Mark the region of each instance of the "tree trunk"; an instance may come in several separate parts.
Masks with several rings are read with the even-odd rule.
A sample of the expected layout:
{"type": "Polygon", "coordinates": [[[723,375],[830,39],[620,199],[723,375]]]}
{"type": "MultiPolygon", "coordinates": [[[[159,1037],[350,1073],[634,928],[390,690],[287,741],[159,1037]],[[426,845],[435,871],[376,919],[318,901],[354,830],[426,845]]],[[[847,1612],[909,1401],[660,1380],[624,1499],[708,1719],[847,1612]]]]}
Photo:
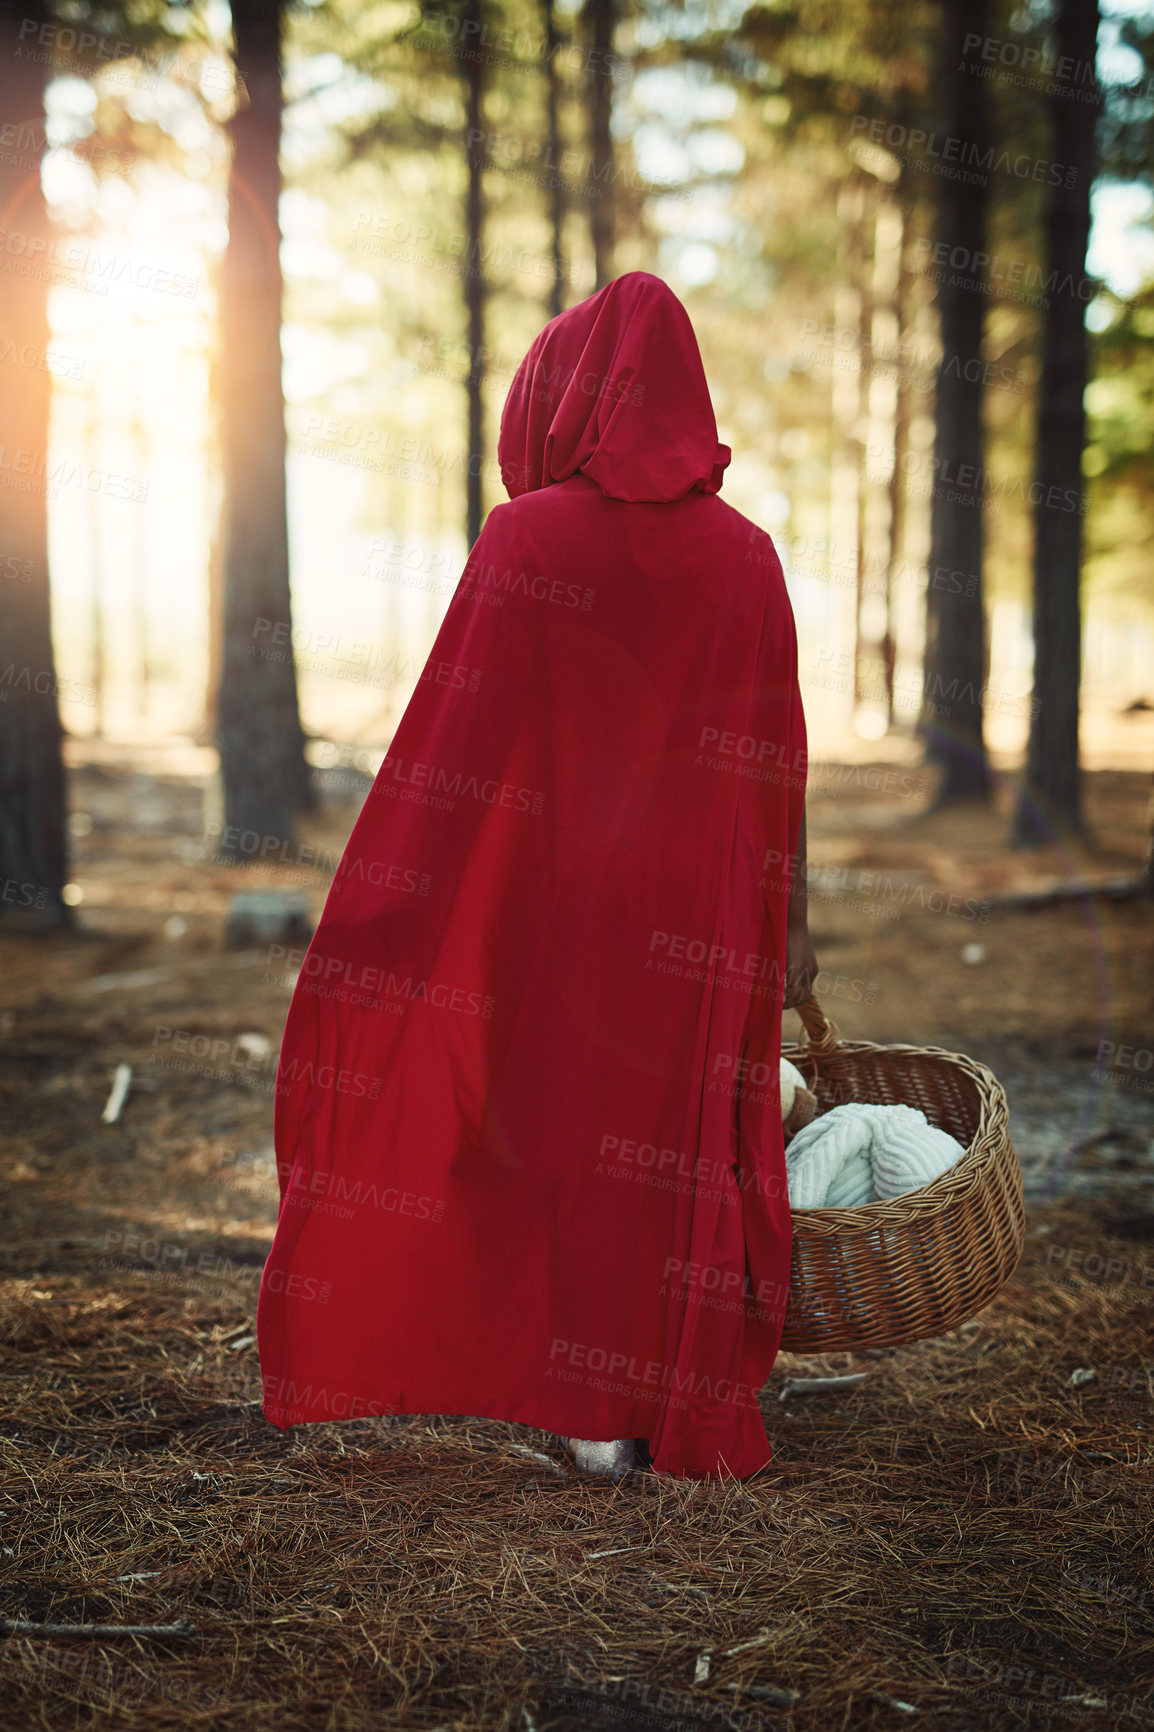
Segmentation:
{"type": "Polygon", "coordinates": [[[873,669],[867,665],[868,646],[863,636],[862,615],[867,589],[867,553],[870,495],[870,463],[869,440],[871,424],[870,408],[873,377],[873,327],[874,313],[873,282],[876,260],[876,191],[861,176],[862,203],[857,232],[858,358],[857,410],[854,420],[858,473],[855,579],[854,710],[870,687],[873,669]]]}
{"type": "Polygon", "coordinates": [[[589,52],[587,79],[587,97],[590,121],[589,171],[586,178],[587,193],[590,201],[590,226],[595,268],[595,290],[612,280],[613,267],[614,226],[613,148],[611,130],[613,91],[612,69],[613,43],[616,20],[616,0],[586,0],[584,11],[589,52]]]}
{"type": "MultiPolygon", "coordinates": [[[[1042,372],[1039,384],[1035,466],[1034,651],[1033,702],[1024,781],[1012,823],[1012,843],[1021,846],[1084,830],[1078,752],[1081,639],[1080,585],[1082,545],[1084,402],[1088,365],[1084,308],[1079,296],[1055,288],[1043,313],[1042,372]]],[[[1072,93],[1059,82],[1050,95],[1050,153],[1054,162],[1075,170],[1073,186],[1047,184],[1043,217],[1047,277],[1057,284],[1081,281],[1085,273],[1095,155],[1095,125],[1100,102],[1083,100],[1095,87],[1082,82],[1072,93]]],[[[1080,68],[1094,66],[1099,24],[1099,0],[1061,0],[1055,25],[1057,56],[1080,68]]]]}
{"type": "MultiPolygon", "coordinates": [[[[136,656],[136,714],[139,719],[146,720],[150,709],[152,674],[148,603],[150,590],[148,566],[147,521],[143,511],[135,513],[132,555],[134,642],[136,656]]],[[[134,407],[132,423],[132,449],[136,473],[143,476],[149,472],[151,453],[147,424],[138,402],[134,407]]]]}
{"type": "Polygon", "coordinates": [[[911,216],[908,186],[903,178],[898,184],[896,202],[900,224],[898,244],[897,282],[894,289],[896,374],[893,432],[893,464],[889,485],[890,520],[888,562],[885,577],[886,626],[882,645],[887,707],[887,722],[892,727],[896,719],[895,682],[897,655],[895,609],[895,589],[898,576],[904,569],[907,512],[906,489],[906,457],[910,443],[910,393],[905,360],[905,339],[908,331],[911,282],[908,251],[911,216]]]}
{"type": "MultiPolygon", "coordinates": [[[[89,662],[93,737],[104,738],[108,691],[108,668],[107,635],[105,631],[105,569],[101,494],[90,491],[87,496],[86,525],[89,555],[89,662]]],[[[86,435],[86,455],[88,466],[96,473],[101,472],[101,448],[98,438],[104,397],[95,390],[90,401],[86,435]]]]}
{"type": "MultiPolygon", "coordinates": [[[[199,743],[211,743],[216,737],[224,641],[224,494],[222,461],[224,442],[222,406],[224,395],[220,348],[217,344],[209,358],[209,411],[205,453],[206,481],[207,576],[208,581],[207,662],[203,717],[196,736],[199,743]]],[[[222,299],[219,265],[215,285],[219,305],[222,299]]]]}
{"type": "MultiPolygon", "coordinates": [[[[1,364],[0,439],[11,480],[27,484],[0,488],[0,730],[0,914],[58,927],[71,924],[71,911],[61,897],[68,873],[65,775],[51,627],[47,518],[49,408],[47,284],[41,277],[9,269],[0,271],[0,333],[14,358],[1,364]]],[[[21,49],[22,22],[47,23],[49,14],[39,0],[5,5],[0,12],[0,112],[5,120],[7,145],[0,155],[0,204],[6,231],[24,236],[26,256],[48,255],[49,225],[39,167],[45,147],[44,92],[49,69],[21,49]]]]}
{"type": "Polygon", "coordinates": [[[216,730],[223,789],[224,854],[254,854],[233,844],[245,831],[273,841],[292,837],[296,815],[313,801],[299,713],[292,640],[285,482],[286,439],[281,369],[282,277],[279,256],[280,132],[281,128],[280,7],[278,0],[232,0],[236,66],[241,88],[237,112],[230,124],[233,152],[229,189],[229,236],[221,272],[220,328],[224,493],[222,517],[224,577],[224,638],[216,730]]]}
{"type": "Polygon", "coordinates": [[[985,167],[990,149],[987,83],[961,55],[966,33],[988,34],[989,0],[942,0],[943,134],[962,141],[955,158],[963,167],[955,177],[941,177],[936,240],[961,249],[968,262],[937,289],[942,354],[936,383],[934,467],[932,479],[930,568],[927,588],[924,705],[920,728],[930,757],[943,767],[938,801],[988,797],[990,782],[983,732],[985,633],[983,590],[983,388],[980,363],[985,303],[983,269],[976,261],[986,250],[988,195],[985,167]],[[963,572],[965,581],[949,582],[941,573],[963,572]]]}
{"type": "Polygon", "coordinates": [[[550,168],[549,203],[553,274],[548,305],[550,318],[555,317],[563,310],[565,273],[563,239],[565,209],[563,178],[560,171],[561,145],[560,122],[560,81],[556,58],[560,45],[555,16],[555,0],[542,0],[546,57],[547,61],[545,94],[548,144],[550,168]]]}
{"type": "Polygon", "coordinates": [[[464,0],[460,40],[465,47],[458,62],[465,95],[467,183],[465,212],[467,247],[464,281],[469,369],[466,381],[468,441],[466,532],[470,550],[480,533],[483,517],[484,417],[483,389],[485,376],[484,343],[486,287],[483,250],[484,201],[483,180],[487,157],[483,117],[484,73],[483,56],[469,45],[481,39],[481,0],[464,0]]]}

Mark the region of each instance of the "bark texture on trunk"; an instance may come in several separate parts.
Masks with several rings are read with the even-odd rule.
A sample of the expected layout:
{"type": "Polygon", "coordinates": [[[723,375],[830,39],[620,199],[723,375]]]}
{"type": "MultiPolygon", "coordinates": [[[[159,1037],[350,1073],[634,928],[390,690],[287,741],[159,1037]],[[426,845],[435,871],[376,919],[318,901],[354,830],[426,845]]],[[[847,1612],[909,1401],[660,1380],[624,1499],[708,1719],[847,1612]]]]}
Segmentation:
{"type": "Polygon", "coordinates": [[[613,148],[611,130],[613,95],[612,71],[614,34],[616,22],[616,0],[586,0],[584,11],[586,27],[587,76],[586,83],[589,118],[589,166],[586,181],[595,272],[595,290],[603,287],[613,277],[614,215],[613,148]]]}
{"type": "Polygon", "coordinates": [[[563,178],[559,167],[561,156],[560,108],[561,93],[557,57],[560,41],[556,25],[555,0],[542,0],[546,62],[545,100],[549,158],[549,208],[553,275],[548,304],[550,318],[557,316],[564,308],[565,269],[563,247],[565,207],[563,178]]]}
{"type": "MultiPolygon", "coordinates": [[[[983,413],[982,348],[985,300],[982,265],[951,271],[937,293],[942,354],[936,385],[934,457],[931,504],[931,545],[926,600],[925,680],[920,728],[930,757],[941,765],[940,801],[988,796],[990,783],[983,731],[983,691],[986,669],[983,582],[983,413]],[[963,574],[958,581],[936,581],[942,572],[963,574]]],[[[988,34],[990,0],[942,0],[943,133],[951,140],[957,174],[941,176],[936,239],[972,262],[986,253],[990,143],[987,84],[961,52],[966,33],[988,34]]]]}
{"type": "MultiPolygon", "coordinates": [[[[465,95],[467,181],[465,214],[467,245],[464,287],[470,369],[466,378],[468,450],[466,516],[467,543],[471,550],[483,523],[484,411],[485,347],[484,343],[486,287],[483,250],[484,205],[483,180],[487,157],[484,133],[484,72],[482,56],[476,50],[460,49],[459,64],[465,95]]],[[[462,15],[461,43],[466,45],[481,39],[481,0],[465,0],[462,15]]]]}
{"type": "MultiPolygon", "coordinates": [[[[68,872],[66,793],[57,682],[51,628],[47,511],[50,390],[47,283],[34,274],[0,270],[0,332],[6,357],[0,363],[0,437],[13,485],[0,489],[0,748],[0,915],[56,927],[72,924],[71,910],[61,899],[68,872]]],[[[32,5],[5,5],[0,13],[0,116],[5,127],[5,148],[0,154],[0,205],[6,230],[25,236],[25,251],[35,258],[51,240],[39,170],[45,148],[44,91],[50,69],[20,48],[22,21],[48,22],[47,10],[35,0],[32,5]]]]}
{"type": "MultiPolygon", "coordinates": [[[[1034,684],[1024,786],[1016,803],[1011,840],[1022,845],[1084,830],[1079,761],[1079,701],[1081,670],[1081,573],[1084,493],[1082,467],[1088,358],[1084,304],[1076,294],[1055,289],[1043,313],[1042,371],[1038,393],[1035,471],[1034,608],[1034,684]]],[[[1047,184],[1043,216],[1047,281],[1075,283],[1084,279],[1091,217],[1090,198],[1095,162],[1095,126],[1101,100],[1096,86],[1081,80],[1081,71],[1095,63],[1099,21],[1099,0],[1061,0],[1055,24],[1056,53],[1081,70],[1077,87],[1057,83],[1049,98],[1051,122],[1049,155],[1068,171],[1057,185],[1047,184]]]]}
{"type": "Polygon", "coordinates": [[[279,254],[280,139],[282,106],[280,51],[281,10],[278,0],[232,0],[236,64],[242,87],[237,113],[231,123],[233,154],[229,190],[229,237],[221,269],[220,368],[224,487],[222,526],[224,578],[223,637],[216,729],[221,766],[225,852],[252,857],[252,847],[231,846],[228,839],[246,832],[272,839],[292,837],[297,814],[314,803],[300,722],[292,640],[285,478],[286,445],[281,356],[282,278],[279,254]]]}

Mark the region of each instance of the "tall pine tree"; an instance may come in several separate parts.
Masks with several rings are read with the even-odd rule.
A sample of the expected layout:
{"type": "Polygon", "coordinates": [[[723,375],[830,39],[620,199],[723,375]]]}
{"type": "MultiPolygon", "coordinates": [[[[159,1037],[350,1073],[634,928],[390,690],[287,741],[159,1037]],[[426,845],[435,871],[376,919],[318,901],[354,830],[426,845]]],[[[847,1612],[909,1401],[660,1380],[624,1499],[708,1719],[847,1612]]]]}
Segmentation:
{"type": "Polygon", "coordinates": [[[1047,840],[1057,832],[1079,833],[1083,827],[1079,749],[1079,699],[1081,676],[1081,577],[1083,530],[1083,459],[1088,352],[1084,302],[1059,286],[1084,281],[1090,225],[1090,197],[1095,169],[1095,131],[1101,100],[1094,72],[1099,24],[1099,0],[1059,0],[1053,33],[1058,61],[1075,70],[1069,83],[1057,78],[1049,98],[1052,160],[1067,172],[1047,188],[1043,216],[1047,278],[1057,285],[1043,313],[1042,370],[1038,393],[1035,473],[1034,556],[1034,688],[1024,783],[1013,814],[1012,841],[1019,846],[1047,840]]]}
{"type": "Polygon", "coordinates": [[[245,852],[229,840],[248,832],[271,838],[291,838],[297,815],[311,804],[312,795],[299,712],[291,627],[285,466],[286,446],[281,350],[282,276],[279,253],[280,142],[282,109],[280,0],[232,0],[235,58],[241,91],[231,127],[233,153],[229,184],[229,235],[221,272],[219,380],[224,492],[222,518],[224,585],[223,640],[216,724],[223,796],[224,854],[245,852]]]}
{"type": "Polygon", "coordinates": [[[983,731],[983,695],[987,669],[983,591],[984,491],[983,369],[980,365],[986,298],[980,258],[986,253],[989,194],[984,162],[992,149],[987,84],[963,54],[965,35],[987,36],[990,23],[990,0],[942,0],[942,130],[952,142],[959,171],[941,176],[936,240],[968,263],[942,281],[937,294],[941,351],[936,384],[930,573],[961,571],[965,582],[927,586],[923,733],[929,755],[942,766],[938,801],[988,797],[990,781],[983,731]]]}
{"type": "MultiPolygon", "coordinates": [[[[47,509],[50,378],[48,367],[49,332],[46,273],[0,270],[0,324],[8,357],[0,366],[0,441],[10,454],[13,485],[0,489],[0,546],[6,558],[0,580],[0,889],[0,913],[64,926],[71,914],[62,896],[68,869],[65,777],[50,612],[47,509]]],[[[4,116],[6,147],[0,154],[0,208],[8,235],[22,237],[25,252],[46,257],[50,235],[40,170],[46,146],[44,96],[49,67],[21,47],[29,20],[39,27],[50,20],[41,0],[0,9],[0,114],[4,116]]]]}

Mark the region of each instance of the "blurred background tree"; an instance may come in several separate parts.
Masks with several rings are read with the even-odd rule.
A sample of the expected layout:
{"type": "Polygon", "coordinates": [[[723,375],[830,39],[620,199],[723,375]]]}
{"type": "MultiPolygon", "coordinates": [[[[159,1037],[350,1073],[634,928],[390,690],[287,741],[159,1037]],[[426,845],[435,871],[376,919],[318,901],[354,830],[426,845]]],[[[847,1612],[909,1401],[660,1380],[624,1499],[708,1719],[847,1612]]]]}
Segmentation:
{"type": "MultiPolygon", "coordinates": [[[[5,887],[0,909],[52,925],[66,924],[70,915],[63,896],[67,875],[66,804],[57,670],[51,637],[47,495],[51,344],[46,285],[35,273],[9,269],[0,274],[0,327],[5,485],[0,497],[0,762],[0,877],[5,887]]],[[[44,99],[48,67],[20,55],[23,20],[40,29],[48,15],[35,0],[29,7],[5,6],[0,13],[0,113],[7,147],[0,154],[0,206],[5,234],[23,238],[19,253],[33,259],[47,252],[51,234],[39,170],[47,144],[44,99]]]]}
{"type": "Polygon", "coordinates": [[[940,0],[694,6],[630,0],[324,0],[281,9],[269,0],[111,10],[63,0],[49,13],[12,18],[7,112],[39,102],[48,119],[39,174],[3,172],[49,246],[81,249],[46,280],[20,274],[9,238],[0,290],[8,332],[42,329],[80,362],[15,380],[6,444],[38,450],[61,478],[38,504],[4,490],[5,548],[37,573],[19,592],[5,586],[13,671],[0,723],[0,767],[9,791],[4,870],[66,909],[57,697],[17,689],[18,670],[54,666],[47,628],[50,547],[56,688],[69,730],[217,739],[228,826],[288,837],[325,748],[384,751],[486,511],[504,495],[495,459],[500,409],[517,363],[546,319],[622,270],[654,269],[683,296],[700,335],[723,436],[735,449],[724,495],[776,536],[798,616],[803,686],[818,750],[908,751],[919,732],[946,800],[985,794],[990,772],[1024,778],[1017,839],[1077,828],[1077,740],[1145,715],[1154,630],[1148,573],[1150,368],[1151,13],[990,0],[988,14],[940,0]],[[1075,527],[1032,503],[1046,476],[1071,475],[1077,447],[1088,509],[1075,527]],[[1071,40],[1102,82],[1097,130],[1057,65],[1071,40]],[[943,173],[943,138],[970,137],[983,171],[968,183],[943,173]],[[1069,189],[1048,199],[1048,164],[1093,149],[1097,164],[1069,189]],[[1032,575],[1053,565],[1060,539],[1063,607],[1051,608],[1032,575]],[[1068,359],[1086,341],[1086,403],[1068,359]],[[1081,127],[1078,140],[1053,130],[1059,110],[1081,127]],[[16,767],[40,754],[35,789],[16,767]]]}
{"type": "MultiPolygon", "coordinates": [[[[1022,790],[1013,817],[1013,839],[1022,845],[1046,839],[1058,829],[1074,835],[1083,828],[1079,759],[1083,470],[1088,350],[1084,305],[1070,293],[1055,293],[1044,311],[1035,447],[1036,500],[1033,569],[1034,701],[1022,790]],[[1054,509],[1055,499],[1077,509],[1054,509]]],[[[1071,88],[1059,86],[1050,94],[1050,154],[1064,168],[1060,182],[1047,184],[1043,218],[1047,280],[1082,282],[1086,274],[1100,94],[1094,72],[1100,23],[1099,0],[1057,0],[1053,36],[1060,61],[1089,72],[1071,88]]]]}
{"type": "Polygon", "coordinates": [[[936,380],[931,534],[926,594],[925,686],[927,710],[923,725],[928,751],[943,767],[938,799],[987,798],[990,782],[985,740],[982,698],[988,675],[984,604],[985,499],[984,344],[991,201],[995,136],[986,81],[965,53],[967,38],[989,39],[995,14],[987,0],[942,0],[941,23],[942,172],[934,231],[935,257],[961,258],[962,266],[945,274],[936,297],[941,355],[936,380]],[[939,693],[946,696],[947,726],[937,722],[939,693]],[[950,173],[950,145],[957,165],[950,173]]]}
{"type": "Polygon", "coordinates": [[[218,362],[215,374],[222,482],[220,541],[223,585],[219,685],[215,694],[216,734],[221,773],[222,852],[241,854],[238,838],[249,832],[270,839],[292,839],[297,815],[314,803],[300,722],[292,646],[281,337],[283,289],[280,253],[282,70],[283,0],[232,0],[232,17],[237,96],[229,127],[228,237],[220,272],[218,362]]]}

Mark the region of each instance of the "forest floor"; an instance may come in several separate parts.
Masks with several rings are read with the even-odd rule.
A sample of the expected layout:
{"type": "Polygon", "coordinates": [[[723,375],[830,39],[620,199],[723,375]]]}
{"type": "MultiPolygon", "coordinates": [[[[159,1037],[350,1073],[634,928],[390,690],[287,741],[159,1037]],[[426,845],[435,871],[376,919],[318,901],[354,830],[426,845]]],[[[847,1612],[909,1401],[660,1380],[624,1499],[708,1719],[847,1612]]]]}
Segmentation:
{"type": "Polygon", "coordinates": [[[334,772],[300,858],[268,868],[219,865],[205,842],[201,776],[70,740],[77,928],[66,935],[0,935],[0,1157],[6,1224],[0,1268],[3,1487],[0,1615],[21,1621],[186,1626],[169,1636],[75,1638],[9,1634],[0,1647],[0,1723],[13,1729],[79,1727],[482,1728],[559,1732],[585,1727],[977,1728],[1154,1725],[1154,1032],[1151,904],[1123,892],[1143,869],[1149,781],[1135,772],[1099,770],[1087,778],[1092,840],[1075,851],[1006,852],[1006,811],[930,814],[926,778],[894,764],[824,765],[810,792],[811,925],[822,970],[818,994],[846,1038],[943,1045],[987,1062],[1005,1085],[1029,1201],[1026,1244],[1016,1274],[981,1316],[932,1342],[818,1359],[780,1356],[761,1398],[775,1459],[755,1480],[710,1487],[639,1474],[617,1486],[577,1478],[547,1434],[487,1419],[413,1416],[276,1430],[262,1418],[252,1322],[278,1200],[271,1135],[275,1057],[290,993],[265,951],[224,948],[224,916],[236,888],[303,889],[315,919],[349,829],[368,778],[334,772]],[[789,1395],[791,1375],[866,1370],[849,1394],[789,1395]],[[134,1084],[115,1124],[100,1118],[117,1064],[131,1064],[134,1084]]]}

